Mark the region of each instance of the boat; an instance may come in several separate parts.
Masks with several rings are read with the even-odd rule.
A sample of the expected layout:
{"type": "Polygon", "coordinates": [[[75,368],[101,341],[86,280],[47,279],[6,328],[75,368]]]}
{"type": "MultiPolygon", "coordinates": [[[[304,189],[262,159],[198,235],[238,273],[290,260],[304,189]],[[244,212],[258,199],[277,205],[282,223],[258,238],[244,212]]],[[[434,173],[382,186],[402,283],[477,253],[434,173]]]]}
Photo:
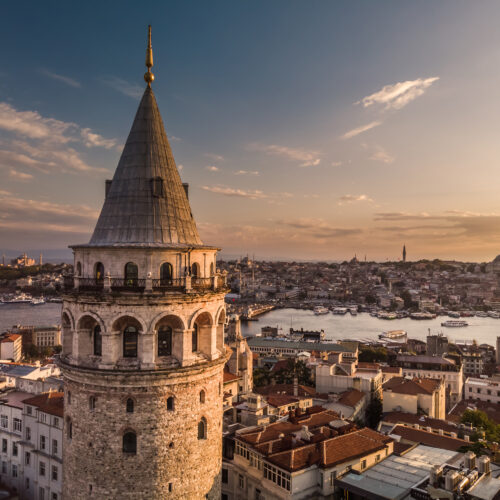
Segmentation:
{"type": "Polygon", "coordinates": [[[314,310],[314,314],[319,315],[329,314],[330,310],[323,306],[315,306],[313,312],[314,310]]]}
{"type": "Polygon", "coordinates": [[[442,328],[443,327],[466,327],[468,326],[468,322],[463,320],[448,320],[441,323],[442,328]]]}
{"type": "Polygon", "coordinates": [[[499,319],[500,317],[500,313],[496,311],[489,311],[488,314],[488,316],[492,318],[499,319]]]}
{"type": "Polygon", "coordinates": [[[476,311],[476,316],[479,317],[484,317],[482,318],[488,317],[488,313],[487,313],[483,311],[478,311],[477,313],[476,311]]]}
{"type": "Polygon", "coordinates": [[[15,295],[12,299],[4,301],[4,302],[9,303],[31,303],[32,299],[31,295],[25,294],[26,293],[22,293],[15,295]]]}
{"type": "Polygon", "coordinates": [[[349,311],[352,316],[357,316],[358,313],[357,308],[358,307],[354,306],[349,308],[349,311]]]}
{"type": "Polygon", "coordinates": [[[380,339],[389,340],[406,340],[407,338],[407,332],[403,330],[390,330],[392,331],[387,331],[380,334],[379,337],[380,339]]]}
{"type": "Polygon", "coordinates": [[[397,318],[397,316],[395,312],[390,312],[382,311],[378,313],[377,317],[380,319],[393,320],[397,318]]]}
{"type": "Polygon", "coordinates": [[[410,313],[410,318],[416,320],[422,320],[433,319],[437,316],[436,315],[428,312],[416,312],[411,314],[410,313]]]}
{"type": "Polygon", "coordinates": [[[39,298],[34,298],[31,300],[31,304],[35,306],[37,305],[41,305],[45,304],[46,300],[42,297],[39,298]]]}
{"type": "Polygon", "coordinates": [[[348,309],[344,307],[335,307],[332,311],[332,313],[338,315],[342,315],[346,314],[348,309]]]}
{"type": "Polygon", "coordinates": [[[458,319],[459,317],[460,319],[460,313],[455,311],[449,311],[448,314],[449,317],[458,319]]]}

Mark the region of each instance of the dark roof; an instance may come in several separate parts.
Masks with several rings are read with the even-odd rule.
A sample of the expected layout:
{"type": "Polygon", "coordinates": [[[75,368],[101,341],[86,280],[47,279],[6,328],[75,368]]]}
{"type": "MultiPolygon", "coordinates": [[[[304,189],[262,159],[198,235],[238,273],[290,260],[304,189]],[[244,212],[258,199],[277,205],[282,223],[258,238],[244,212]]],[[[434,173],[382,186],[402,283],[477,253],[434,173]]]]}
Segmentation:
{"type": "Polygon", "coordinates": [[[23,400],[23,403],[28,405],[37,407],[40,411],[57,416],[62,417],[64,416],[64,406],[63,402],[64,398],[64,392],[49,392],[29,398],[23,400]]]}
{"type": "Polygon", "coordinates": [[[462,446],[471,444],[470,443],[462,439],[443,436],[430,432],[401,425],[396,425],[391,431],[391,435],[399,435],[403,440],[421,444],[432,447],[444,449],[452,451],[457,451],[462,446]]]}
{"type": "MultiPolygon", "coordinates": [[[[294,384],[275,384],[259,387],[255,387],[253,391],[264,396],[272,395],[276,395],[285,394],[290,396],[294,395],[294,384]]],[[[315,388],[302,385],[298,384],[298,396],[306,396],[313,397],[317,394],[315,388]]]]}
{"type": "Polygon", "coordinates": [[[383,384],[383,390],[385,390],[400,394],[411,395],[426,394],[431,395],[439,388],[441,381],[436,379],[422,378],[414,378],[410,380],[403,377],[393,377],[383,384]]]}
{"type": "Polygon", "coordinates": [[[136,245],[171,246],[186,245],[202,245],[190,207],[164,128],[154,94],[151,88],[147,87],[142,98],[107,195],[89,246],[136,245]]]}

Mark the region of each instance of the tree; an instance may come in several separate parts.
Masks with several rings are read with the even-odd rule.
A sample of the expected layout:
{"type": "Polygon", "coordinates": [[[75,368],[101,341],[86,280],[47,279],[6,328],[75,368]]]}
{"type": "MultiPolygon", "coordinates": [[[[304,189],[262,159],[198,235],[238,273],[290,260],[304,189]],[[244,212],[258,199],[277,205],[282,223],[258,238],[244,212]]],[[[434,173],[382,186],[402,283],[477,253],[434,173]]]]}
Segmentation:
{"type": "Polygon", "coordinates": [[[374,395],[371,400],[367,406],[366,411],[366,417],[365,419],[368,426],[373,429],[376,429],[382,417],[383,407],[381,399],[379,395],[374,395]]]}

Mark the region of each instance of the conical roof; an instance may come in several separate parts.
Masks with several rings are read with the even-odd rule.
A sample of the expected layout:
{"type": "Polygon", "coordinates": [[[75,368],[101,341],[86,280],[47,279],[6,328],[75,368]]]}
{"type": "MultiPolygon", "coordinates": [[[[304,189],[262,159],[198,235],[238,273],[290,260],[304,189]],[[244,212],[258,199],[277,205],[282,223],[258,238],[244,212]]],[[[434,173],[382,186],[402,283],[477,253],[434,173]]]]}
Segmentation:
{"type": "Polygon", "coordinates": [[[181,181],[153,92],[149,84],[142,98],[131,129],[109,189],[95,229],[90,242],[90,246],[120,246],[124,245],[157,246],[195,246],[202,245],[190,207],[186,192],[181,181]]]}

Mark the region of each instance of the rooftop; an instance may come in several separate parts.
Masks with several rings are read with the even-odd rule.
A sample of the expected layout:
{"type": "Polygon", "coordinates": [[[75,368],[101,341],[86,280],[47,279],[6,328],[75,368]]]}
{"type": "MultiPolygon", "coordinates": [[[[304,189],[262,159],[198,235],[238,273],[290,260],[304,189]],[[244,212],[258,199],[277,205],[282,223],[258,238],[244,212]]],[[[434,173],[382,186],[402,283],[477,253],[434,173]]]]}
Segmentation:
{"type": "Polygon", "coordinates": [[[40,411],[60,417],[64,416],[64,392],[50,392],[28,398],[23,400],[23,403],[28,405],[37,407],[40,411]]]}
{"type": "Polygon", "coordinates": [[[383,390],[395,393],[409,395],[425,394],[430,395],[434,393],[439,387],[441,383],[440,380],[425,378],[414,378],[410,380],[403,377],[394,377],[383,384],[383,390]]]}
{"type": "Polygon", "coordinates": [[[422,444],[428,446],[457,452],[459,448],[470,444],[470,443],[462,439],[439,435],[425,430],[412,428],[402,425],[396,425],[392,430],[390,434],[392,436],[400,436],[402,440],[422,444]]]}
{"type": "Polygon", "coordinates": [[[344,345],[339,343],[327,342],[316,342],[294,341],[290,341],[270,338],[252,337],[248,337],[247,342],[250,347],[257,347],[282,348],[297,349],[303,351],[312,351],[312,350],[324,352],[326,351],[331,352],[356,352],[351,345],[344,345]]]}

